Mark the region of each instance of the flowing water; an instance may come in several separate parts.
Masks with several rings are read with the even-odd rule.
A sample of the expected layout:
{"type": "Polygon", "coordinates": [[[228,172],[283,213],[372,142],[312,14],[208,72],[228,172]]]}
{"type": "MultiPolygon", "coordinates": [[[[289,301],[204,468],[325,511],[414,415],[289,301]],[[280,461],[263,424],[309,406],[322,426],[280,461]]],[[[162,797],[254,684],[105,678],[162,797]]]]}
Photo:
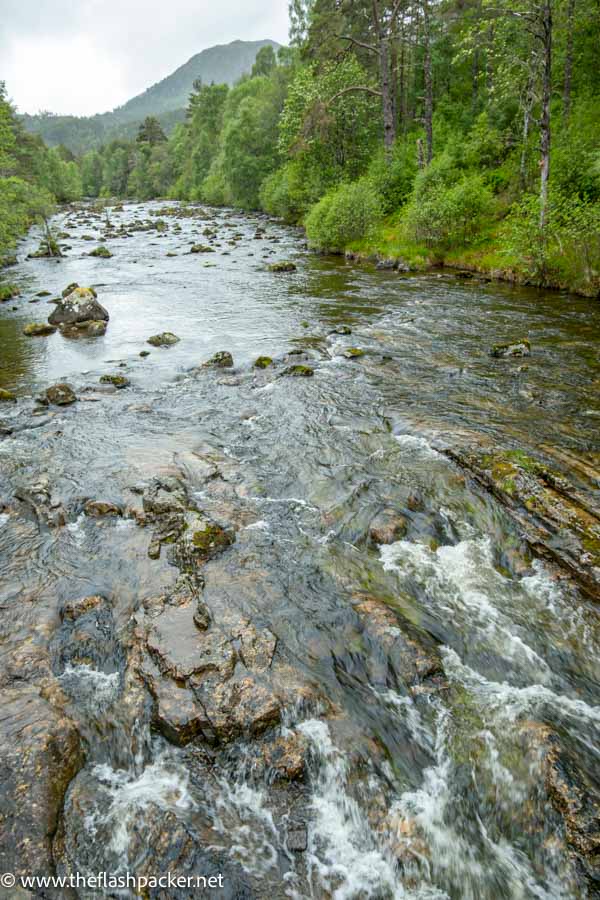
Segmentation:
{"type": "MultiPolygon", "coordinates": [[[[464,476],[443,450],[476,442],[534,451],[573,477],[599,458],[600,306],[590,301],[435,273],[406,276],[307,253],[300,233],[258,217],[217,210],[181,218],[164,215],[164,229],[136,230],[136,223],[157,222],[160,204],[129,204],[111,217],[130,235],[108,240],[113,259],[94,259],[84,254],[99,242],[104,220],[85,210],[61,217],[70,247],[64,260],[22,260],[9,276],[23,288],[21,297],[0,307],[0,386],[17,390],[19,402],[0,411],[12,433],[0,439],[0,555],[3,685],[35,677],[36,661],[50,651],[53,672],[85,745],[85,763],[68,789],[54,846],[58,871],[157,871],[187,836],[195,849],[181,871],[226,872],[226,896],[280,898],[574,898],[596,895],[570,852],[563,820],[545,790],[548,735],[575,761],[591,792],[600,789],[600,625],[596,606],[528,553],[503,507],[464,476]],[[131,663],[132,631],[155,597],[171,589],[178,573],[165,557],[148,559],[149,531],[130,518],[93,519],[81,513],[89,497],[126,506],[134,502],[138,485],[176,473],[197,508],[236,530],[235,544],[206,566],[204,597],[216,623],[234,615],[268,630],[276,640],[276,657],[291,688],[271,735],[304,748],[303,777],[282,782],[256,760],[257,735],[243,733],[228,746],[175,745],[155,728],[151,698],[131,663]],[[42,289],[56,296],[71,282],[94,285],[111,318],[105,337],[24,338],[22,325],[49,315],[42,289]],[[108,598],[94,652],[77,659],[58,612],[65,602],[93,594],[108,598]],[[15,511],[14,496],[42,483],[66,518],[60,528],[15,511]],[[80,402],[33,415],[37,391],[60,379],[74,385],[80,402]],[[369,523],[385,508],[403,517],[404,534],[382,547],[369,538],[369,523]],[[438,662],[421,678],[406,678],[398,642],[407,638],[438,662]],[[490,344],[527,336],[533,345],[530,359],[491,359],[490,344]],[[251,363],[263,354],[313,367],[313,378],[282,377],[282,364],[259,371],[251,363]],[[150,334],[173,331],[181,342],[139,357],[150,334]],[[234,370],[196,369],[219,349],[233,352],[234,370]],[[99,376],[124,373],[132,383],[124,390],[103,389],[99,376]],[[213,253],[189,254],[207,226],[214,230],[213,253]],[[274,275],[266,266],[279,258],[293,260],[297,271],[274,275]],[[216,466],[220,475],[208,482],[197,475],[199,459],[216,466]],[[345,358],[348,346],[365,350],[360,358],[345,358]]],[[[22,253],[37,246],[32,234],[22,253]]]]}

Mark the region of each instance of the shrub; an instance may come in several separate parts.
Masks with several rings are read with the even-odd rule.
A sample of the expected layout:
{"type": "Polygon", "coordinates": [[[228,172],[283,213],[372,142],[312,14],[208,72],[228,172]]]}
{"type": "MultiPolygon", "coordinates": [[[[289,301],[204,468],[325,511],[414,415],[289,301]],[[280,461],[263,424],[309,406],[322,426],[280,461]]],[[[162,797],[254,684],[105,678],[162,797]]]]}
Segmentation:
{"type": "Polygon", "coordinates": [[[306,220],[306,229],[309,242],[316,248],[340,252],[351,242],[368,237],[382,217],[381,199],[365,178],[355,183],[341,185],[323,197],[311,210],[306,220]]]}
{"type": "Polygon", "coordinates": [[[391,159],[386,159],[383,149],[376,155],[369,168],[367,176],[369,182],[381,199],[383,212],[388,214],[404,204],[411,192],[417,171],[416,152],[414,142],[398,141],[393,149],[391,159]]]}
{"type": "Polygon", "coordinates": [[[466,176],[455,184],[446,187],[440,184],[436,190],[432,190],[433,178],[430,174],[428,182],[428,190],[424,192],[422,183],[416,186],[413,198],[407,209],[405,221],[410,235],[417,241],[424,242],[427,246],[440,249],[469,244],[477,237],[485,221],[494,211],[494,199],[490,189],[479,175],[466,176]]]}
{"type": "Polygon", "coordinates": [[[540,226],[540,203],[538,195],[529,195],[514,207],[505,224],[502,240],[504,252],[517,257],[525,271],[537,282],[543,284],[567,284],[583,289],[588,293],[595,294],[600,290],[600,203],[567,195],[555,189],[551,192],[547,212],[547,224],[543,231],[540,226]]]}

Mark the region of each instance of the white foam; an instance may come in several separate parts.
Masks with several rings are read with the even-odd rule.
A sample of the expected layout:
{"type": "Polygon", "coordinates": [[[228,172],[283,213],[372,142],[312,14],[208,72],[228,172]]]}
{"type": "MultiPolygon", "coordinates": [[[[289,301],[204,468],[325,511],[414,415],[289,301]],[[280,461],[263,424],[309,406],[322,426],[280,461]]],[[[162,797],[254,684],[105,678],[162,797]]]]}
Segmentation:
{"type": "Polygon", "coordinates": [[[442,459],[443,458],[424,437],[411,434],[401,434],[394,437],[398,445],[404,450],[420,454],[425,457],[442,459]]]}
{"type": "Polygon", "coordinates": [[[59,679],[69,685],[73,681],[85,691],[93,702],[93,706],[99,710],[111,704],[117,697],[120,686],[120,676],[118,672],[108,673],[97,670],[86,664],[73,666],[68,664],[59,679]]]}
{"type": "Polygon", "coordinates": [[[10,518],[8,514],[7,513],[4,513],[0,514],[0,527],[2,527],[6,525],[10,518]]]}
{"type": "Polygon", "coordinates": [[[313,718],[300,724],[297,729],[310,741],[316,760],[313,791],[310,803],[312,817],[306,861],[313,896],[331,896],[337,900],[350,900],[356,898],[406,897],[396,871],[393,856],[383,842],[379,843],[369,824],[365,813],[348,791],[349,768],[347,759],[333,744],[327,723],[313,718]]]}
{"type": "Polygon", "coordinates": [[[269,523],[265,520],[259,520],[246,526],[245,526],[244,530],[252,530],[269,531],[270,527],[269,523]]]}

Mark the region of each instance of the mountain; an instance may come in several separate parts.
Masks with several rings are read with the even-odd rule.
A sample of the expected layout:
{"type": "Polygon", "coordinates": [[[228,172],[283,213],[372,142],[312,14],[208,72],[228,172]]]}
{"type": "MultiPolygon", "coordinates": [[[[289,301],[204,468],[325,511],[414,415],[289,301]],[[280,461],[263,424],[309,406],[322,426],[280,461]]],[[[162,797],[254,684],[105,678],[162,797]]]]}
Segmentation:
{"type": "Polygon", "coordinates": [[[200,79],[205,83],[226,83],[232,85],[243,75],[250,72],[257,54],[262,47],[269,44],[277,50],[280,45],[272,40],[248,41],[237,40],[225,45],[219,45],[206,49],[195,55],[171,74],[112,111],[88,117],[80,117],[47,113],[36,115],[22,115],[21,120],[28,131],[41,135],[48,146],[64,145],[74,153],[79,154],[115,138],[133,138],[140,122],[148,115],[156,115],[167,132],[184,119],[188,98],[195,80],[200,79]]]}

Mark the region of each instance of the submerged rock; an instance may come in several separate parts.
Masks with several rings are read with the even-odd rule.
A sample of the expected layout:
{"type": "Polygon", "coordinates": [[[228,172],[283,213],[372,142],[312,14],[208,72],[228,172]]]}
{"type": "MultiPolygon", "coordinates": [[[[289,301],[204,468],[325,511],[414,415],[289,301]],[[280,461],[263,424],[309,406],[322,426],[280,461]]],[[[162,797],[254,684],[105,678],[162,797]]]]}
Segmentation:
{"type": "Polygon", "coordinates": [[[399,540],[406,534],[408,521],[404,517],[393,510],[386,509],[381,512],[373,519],[369,528],[369,537],[375,543],[380,545],[391,544],[399,540]]]}
{"type": "Polygon", "coordinates": [[[23,334],[27,336],[45,336],[50,335],[56,332],[57,327],[48,323],[30,323],[23,328],[23,334]]]}
{"type": "Polygon", "coordinates": [[[61,406],[69,405],[76,402],[77,398],[70,385],[66,383],[59,383],[46,389],[45,396],[48,403],[61,406]]]}
{"type": "Polygon", "coordinates": [[[110,517],[118,517],[122,515],[122,511],[120,507],[110,502],[94,500],[90,500],[85,503],[84,510],[85,515],[93,518],[110,517]]]}
{"type": "Polygon", "coordinates": [[[0,388],[0,402],[16,402],[17,399],[14,393],[6,389],[0,388]]]}
{"type": "Polygon", "coordinates": [[[343,356],[348,359],[353,359],[358,358],[364,356],[365,351],[359,348],[352,347],[350,348],[346,348],[343,352],[343,356]]]}
{"type": "Polygon", "coordinates": [[[293,262],[289,261],[281,261],[270,264],[268,267],[268,271],[276,273],[287,273],[291,272],[296,271],[297,267],[293,262]]]}
{"type": "Polygon", "coordinates": [[[267,368],[273,364],[273,358],[266,356],[259,356],[254,363],[254,367],[257,368],[263,369],[267,368]]]}
{"type": "Polygon", "coordinates": [[[495,344],[490,351],[491,355],[496,358],[521,357],[531,356],[531,346],[528,339],[522,339],[522,340],[510,343],[502,344],[495,344]]]}
{"type": "Polygon", "coordinates": [[[80,322],[99,321],[108,321],[109,315],[107,311],[97,300],[95,294],[91,289],[77,287],[59,301],[48,319],[49,323],[55,325],[73,325],[80,322]]]}
{"type": "Polygon", "coordinates": [[[164,332],[159,334],[154,335],[147,339],[147,343],[155,347],[166,347],[171,346],[179,342],[180,338],[174,334],[169,332],[164,332]]]}

